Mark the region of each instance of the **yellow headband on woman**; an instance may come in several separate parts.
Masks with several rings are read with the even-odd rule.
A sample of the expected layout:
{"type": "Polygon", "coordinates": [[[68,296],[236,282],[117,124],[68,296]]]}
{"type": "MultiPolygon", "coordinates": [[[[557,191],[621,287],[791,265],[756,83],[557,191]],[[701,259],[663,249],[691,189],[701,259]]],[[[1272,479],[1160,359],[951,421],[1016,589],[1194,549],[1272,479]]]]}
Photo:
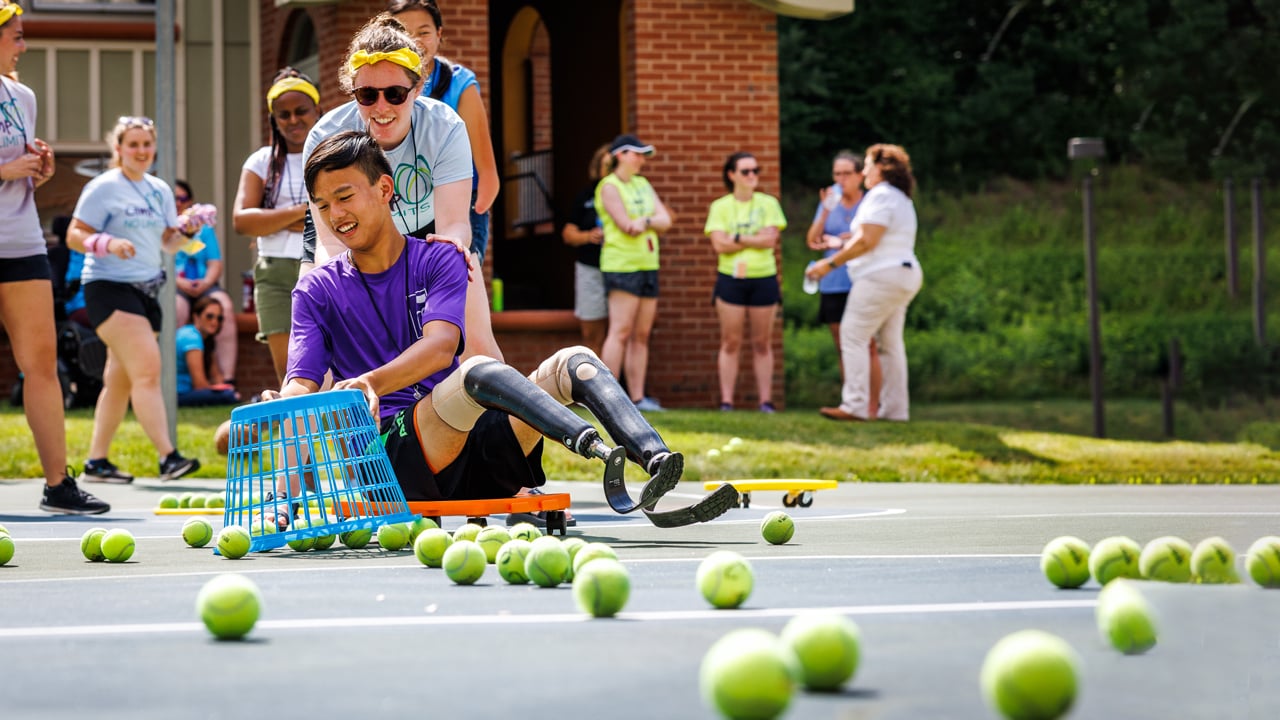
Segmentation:
{"type": "Polygon", "coordinates": [[[21,7],[15,3],[7,3],[0,7],[0,26],[2,26],[9,21],[12,17],[22,15],[23,11],[21,7]]]}
{"type": "Polygon", "coordinates": [[[415,73],[419,73],[421,66],[421,58],[419,54],[408,48],[402,48],[392,52],[369,52],[362,50],[354,52],[349,61],[349,70],[353,73],[361,67],[383,61],[389,61],[401,66],[415,73]]]}
{"type": "Polygon", "coordinates": [[[311,83],[303,79],[295,77],[287,77],[273,84],[267,94],[268,111],[271,111],[275,99],[288,92],[300,92],[312,99],[314,103],[319,104],[319,93],[317,88],[311,83]]]}

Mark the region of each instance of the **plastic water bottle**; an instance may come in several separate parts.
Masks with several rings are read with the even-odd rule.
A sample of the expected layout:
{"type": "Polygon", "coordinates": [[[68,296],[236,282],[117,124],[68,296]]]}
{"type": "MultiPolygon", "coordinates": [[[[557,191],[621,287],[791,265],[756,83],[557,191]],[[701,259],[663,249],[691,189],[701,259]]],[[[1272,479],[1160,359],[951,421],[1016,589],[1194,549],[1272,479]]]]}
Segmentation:
{"type": "Polygon", "coordinates": [[[252,270],[247,270],[242,272],[242,312],[255,312],[254,289],[254,276],[252,270]]]}
{"type": "Polygon", "coordinates": [[[822,201],[822,206],[828,211],[833,211],[839,203],[842,196],[842,191],[839,184],[833,184],[828,190],[822,201]]]}
{"type": "Polygon", "coordinates": [[[811,295],[819,293],[819,280],[810,278],[807,274],[807,270],[813,267],[817,263],[814,261],[807,266],[803,282],[803,289],[804,293],[811,295]]]}

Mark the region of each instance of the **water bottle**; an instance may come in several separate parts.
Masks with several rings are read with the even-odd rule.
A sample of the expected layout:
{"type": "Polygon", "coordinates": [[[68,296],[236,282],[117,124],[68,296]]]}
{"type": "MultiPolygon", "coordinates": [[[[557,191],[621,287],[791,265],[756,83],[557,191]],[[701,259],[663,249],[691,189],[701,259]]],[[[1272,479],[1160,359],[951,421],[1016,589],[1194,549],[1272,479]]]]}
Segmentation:
{"type": "Polygon", "coordinates": [[[822,206],[829,212],[834,210],[839,203],[842,195],[842,190],[838,184],[833,184],[828,190],[822,201],[822,206]]]}
{"type": "Polygon", "coordinates": [[[505,307],[504,288],[503,281],[499,278],[493,278],[491,282],[491,298],[492,312],[503,312],[505,307]]]}
{"type": "Polygon", "coordinates": [[[242,287],[243,291],[242,300],[242,312],[250,313],[255,312],[254,289],[254,276],[252,270],[247,270],[242,272],[242,287]]]}
{"type": "Polygon", "coordinates": [[[818,294],[820,281],[809,277],[806,271],[816,265],[816,261],[812,261],[807,267],[803,282],[803,292],[810,295],[818,294]]]}

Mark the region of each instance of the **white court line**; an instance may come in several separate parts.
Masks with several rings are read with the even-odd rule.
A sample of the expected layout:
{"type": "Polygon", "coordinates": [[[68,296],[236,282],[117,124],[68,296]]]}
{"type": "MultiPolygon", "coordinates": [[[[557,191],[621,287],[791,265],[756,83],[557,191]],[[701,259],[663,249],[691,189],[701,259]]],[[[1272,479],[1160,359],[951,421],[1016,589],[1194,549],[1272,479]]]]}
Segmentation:
{"type": "MultiPolygon", "coordinates": [[[[810,612],[823,612],[850,615],[906,615],[1076,609],[1090,609],[1096,606],[1096,600],[1017,601],[821,607],[720,610],[658,611],[620,613],[617,619],[625,621],[672,621],[779,618],[810,612]]],[[[542,625],[554,623],[584,623],[593,619],[583,614],[553,614],[519,615],[506,614],[449,616],[443,615],[360,618],[325,618],[261,621],[254,626],[258,631],[374,628],[395,628],[450,625],[542,625]]],[[[196,632],[204,629],[202,623],[171,623],[0,628],[0,639],[39,638],[103,635],[133,635],[196,632]]]]}

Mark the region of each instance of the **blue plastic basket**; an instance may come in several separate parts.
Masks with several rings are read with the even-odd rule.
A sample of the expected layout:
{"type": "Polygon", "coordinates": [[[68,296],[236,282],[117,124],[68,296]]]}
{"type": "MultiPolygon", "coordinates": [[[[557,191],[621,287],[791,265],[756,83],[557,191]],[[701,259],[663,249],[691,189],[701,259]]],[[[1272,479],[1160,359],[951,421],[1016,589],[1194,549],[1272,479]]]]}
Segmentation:
{"type": "Polygon", "coordinates": [[[356,529],[376,530],[380,526],[413,519],[379,437],[379,430],[360,391],[336,390],[248,405],[234,409],[231,418],[224,525],[241,525],[250,531],[252,552],[280,547],[293,540],[333,535],[356,529]],[[306,521],[306,528],[273,532],[277,514],[306,521]]]}

